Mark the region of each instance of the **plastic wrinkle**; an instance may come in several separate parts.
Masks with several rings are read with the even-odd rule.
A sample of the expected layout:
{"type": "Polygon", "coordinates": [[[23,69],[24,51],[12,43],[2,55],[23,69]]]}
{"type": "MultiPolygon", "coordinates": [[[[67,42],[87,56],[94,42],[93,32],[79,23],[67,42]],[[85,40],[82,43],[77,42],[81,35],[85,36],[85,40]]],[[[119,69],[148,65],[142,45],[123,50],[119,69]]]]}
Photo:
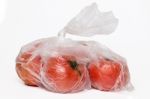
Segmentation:
{"type": "Polygon", "coordinates": [[[66,25],[64,29],[63,28],[64,33],[66,33],[82,36],[92,36],[98,34],[109,34],[113,32],[116,28],[118,24],[118,19],[114,17],[113,13],[111,11],[109,12],[101,12],[99,11],[96,3],[94,3],[91,5],[86,7],[74,18],[66,25]]]}

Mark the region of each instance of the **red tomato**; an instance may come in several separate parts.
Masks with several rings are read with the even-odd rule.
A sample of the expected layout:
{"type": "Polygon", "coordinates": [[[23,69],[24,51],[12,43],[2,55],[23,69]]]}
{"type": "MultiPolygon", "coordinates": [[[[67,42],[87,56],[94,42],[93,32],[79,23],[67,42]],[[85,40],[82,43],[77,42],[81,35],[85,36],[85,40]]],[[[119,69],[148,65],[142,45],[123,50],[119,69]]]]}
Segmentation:
{"type": "Polygon", "coordinates": [[[108,91],[112,90],[117,89],[125,85],[126,83],[127,85],[127,79],[129,78],[128,75],[128,69],[126,65],[126,69],[123,69],[124,70],[124,74],[122,75],[122,68],[121,64],[112,60],[105,59],[101,59],[103,60],[100,60],[98,64],[93,63],[89,65],[89,68],[88,68],[91,81],[93,87],[98,89],[101,90],[108,91]],[[121,78],[118,77],[121,76],[121,78]]]}
{"type": "Polygon", "coordinates": [[[20,53],[16,60],[16,70],[19,77],[23,80],[26,85],[34,86],[38,86],[40,82],[39,79],[40,68],[42,64],[41,63],[41,57],[39,55],[35,56],[32,55],[33,51],[35,51],[37,46],[39,46],[39,44],[36,44],[32,47],[34,48],[32,48],[27,51],[22,53],[22,52],[20,53]]]}
{"type": "Polygon", "coordinates": [[[87,71],[86,67],[82,64],[78,63],[74,57],[70,56],[59,56],[57,57],[53,57],[49,58],[47,62],[44,66],[44,74],[42,78],[44,78],[43,81],[45,86],[50,90],[57,92],[65,93],[68,92],[74,92],[79,91],[84,89],[87,83],[87,71]]]}
{"type": "Polygon", "coordinates": [[[39,79],[39,75],[41,64],[41,57],[39,56],[34,57],[32,60],[29,60],[31,56],[31,54],[23,53],[25,54],[23,54],[19,57],[17,62],[16,63],[16,70],[19,77],[23,80],[26,85],[34,86],[38,86],[40,82],[39,79]]]}

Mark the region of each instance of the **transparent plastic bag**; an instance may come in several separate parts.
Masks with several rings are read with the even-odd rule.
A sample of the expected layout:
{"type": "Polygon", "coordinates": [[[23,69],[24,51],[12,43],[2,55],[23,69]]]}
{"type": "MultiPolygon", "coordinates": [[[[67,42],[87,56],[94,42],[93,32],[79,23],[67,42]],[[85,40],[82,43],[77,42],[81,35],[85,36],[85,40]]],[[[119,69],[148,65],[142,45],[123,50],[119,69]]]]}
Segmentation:
{"type": "Polygon", "coordinates": [[[98,43],[94,41],[75,41],[64,37],[66,33],[82,36],[92,36],[98,34],[108,34],[112,33],[115,29],[118,23],[118,19],[113,16],[112,12],[100,12],[97,7],[97,6],[94,2],[92,5],[85,8],[74,18],[59,32],[58,37],[55,37],[40,39],[23,46],[16,60],[16,70],[19,76],[24,82],[27,85],[45,87],[46,89],[54,92],[65,93],[77,92],[86,89],[90,89],[91,86],[100,90],[107,91],[114,91],[122,89],[127,89],[130,84],[130,76],[126,61],[125,59],[113,52],[105,46],[98,43]]]}

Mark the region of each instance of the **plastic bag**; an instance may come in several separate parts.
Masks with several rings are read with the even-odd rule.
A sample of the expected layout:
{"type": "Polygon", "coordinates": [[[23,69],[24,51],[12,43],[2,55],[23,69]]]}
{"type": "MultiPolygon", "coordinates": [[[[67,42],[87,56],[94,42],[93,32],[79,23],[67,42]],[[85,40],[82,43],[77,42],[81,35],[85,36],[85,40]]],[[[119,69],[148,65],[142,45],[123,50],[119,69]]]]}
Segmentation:
{"type": "Polygon", "coordinates": [[[48,90],[55,92],[63,93],[76,92],[86,89],[90,89],[92,87],[96,88],[100,90],[109,91],[114,91],[122,89],[126,87],[130,82],[130,77],[127,65],[125,59],[118,55],[113,52],[106,47],[96,42],[92,41],[87,42],[83,41],[75,41],[64,37],[66,33],[82,36],[92,36],[98,34],[109,34],[113,32],[118,24],[118,20],[113,16],[112,12],[103,12],[103,13],[99,11],[95,3],[89,6],[84,9],[64,27],[61,32],[59,32],[58,37],[54,37],[37,40],[28,44],[23,46],[16,60],[16,70],[19,76],[24,82],[27,85],[44,87],[48,90]]]}

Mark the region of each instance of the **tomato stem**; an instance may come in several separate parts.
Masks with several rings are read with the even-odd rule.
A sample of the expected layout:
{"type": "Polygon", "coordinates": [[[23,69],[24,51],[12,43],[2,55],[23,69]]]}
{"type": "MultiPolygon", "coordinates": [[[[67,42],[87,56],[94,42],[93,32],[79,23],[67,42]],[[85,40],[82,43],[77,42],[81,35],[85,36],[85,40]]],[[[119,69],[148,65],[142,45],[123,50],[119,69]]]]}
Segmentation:
{"type": "Polygon", "coordinates": [[[78,63],[75,61],[68,61],[72,69],[77,71],[81,77],[81,73],[79,69],[78,68],[78,63]]]}

